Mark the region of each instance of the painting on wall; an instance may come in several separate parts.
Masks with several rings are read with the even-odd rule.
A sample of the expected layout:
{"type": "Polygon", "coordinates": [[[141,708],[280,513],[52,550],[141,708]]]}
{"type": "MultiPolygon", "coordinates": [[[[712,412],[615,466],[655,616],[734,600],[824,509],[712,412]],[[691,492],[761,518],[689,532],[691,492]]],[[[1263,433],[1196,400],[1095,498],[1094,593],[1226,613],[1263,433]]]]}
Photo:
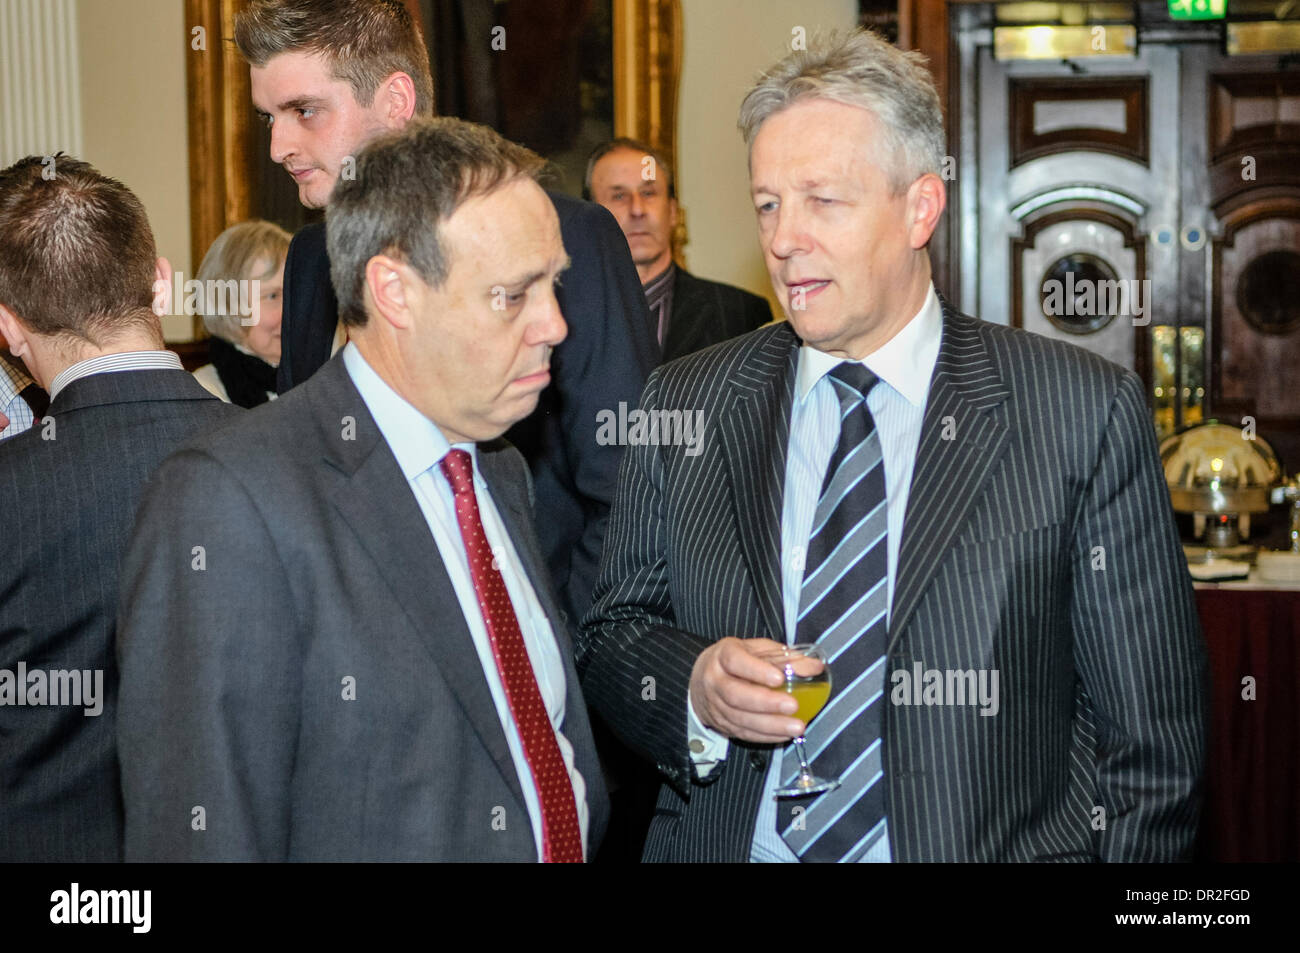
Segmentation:
{"type": "Polygon", "coordinates": [[[862,27],[872,29],[880,33],[891,43],[898,43],[899,29],[898,0],[859,0],[859,9],[858,24],[862,27]]]}

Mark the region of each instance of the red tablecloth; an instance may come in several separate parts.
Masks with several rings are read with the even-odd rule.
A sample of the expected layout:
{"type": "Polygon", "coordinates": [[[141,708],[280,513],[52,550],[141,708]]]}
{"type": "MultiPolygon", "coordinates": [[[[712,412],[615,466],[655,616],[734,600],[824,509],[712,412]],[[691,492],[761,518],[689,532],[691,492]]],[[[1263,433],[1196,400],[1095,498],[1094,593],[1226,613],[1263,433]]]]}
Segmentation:
{"type": "Polygon", "coordinates": [[[1206,792],[1197,858],[1208,861],[1300,861],[1300,590],[1265,590],[1198,587],[1196,597],[1207,644],[1210,673],[1211,715],[1207,755],[1206,792]],[[1254,701],[1243,698],[1246,677],[1254,678],[1254,701]]]}

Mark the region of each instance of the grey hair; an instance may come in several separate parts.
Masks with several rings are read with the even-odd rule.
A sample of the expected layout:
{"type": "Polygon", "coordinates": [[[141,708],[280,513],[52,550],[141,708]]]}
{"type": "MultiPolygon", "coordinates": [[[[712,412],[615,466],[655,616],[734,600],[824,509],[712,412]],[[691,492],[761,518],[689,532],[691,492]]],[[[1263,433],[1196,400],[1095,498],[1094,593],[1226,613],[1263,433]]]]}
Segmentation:
{"type": "Polygon", "coordinates": [[[667,192],[670,199],[676,198],[675,187],[672,167],[665,159],[662,153],[644,141],[628,137],[618,137],[599,144],[590,154],[587,163],[583,189],[583,199],[592,200],[591,188],[594,169],[599,160],[611,153],[620,150],[628,150],[651,156],[654,160],[656,168],[663,171],[667,179],[667,192]]]}
{"type": "MultiPolygon", "coordinates": [[[[215,287],[211,283],[250,280],[266,280],[273,277],[286,257],[291,238],[290,234],[274,223],[262,220],[251,220],[228,227],[212,243],[200,264],[196,277],[204,289],[215,287]]],[[[242,324],[239,309],[227,307],[208,309],[206,291],[202,311],[204,324],[209,333],[230,343],[240,345],[244,343],[249,329],[242,324]]],[[[214,302],[220,298],[214,293],[214,302]]]]}
{"type": "Polygon", "coordinates": [[[390,254],[410,265],[427,285],[439,288],[451,270],[450,257],[440,237],[441,226],[467,199],[488,194],[522,176],[536,181],[545,168],[545,160],[528,149],[506,140],[489,127],[450,117],[411,120],[402,130],[376,138],[358,156],[355,177],[339,179],[326,210],[327,248],[340,317],[347,327],[365,326],[365,270],[368,260],[379,254],[390,254]]]}
{"type": "Polygon", "coordinates": [[[858,29],[814,36],[805,50],[796,50],[763,73],[741,103],[738,124],[747,146],[751,148],[762,124],[773,115],[798,102],[817,98],[866,109],[876,118],[893,156],[885,165],[893,190],[900,193],[924,173],[941,174],[946,145],[940,100],[923,55],[898,49],[873,31],[858,29]]]}

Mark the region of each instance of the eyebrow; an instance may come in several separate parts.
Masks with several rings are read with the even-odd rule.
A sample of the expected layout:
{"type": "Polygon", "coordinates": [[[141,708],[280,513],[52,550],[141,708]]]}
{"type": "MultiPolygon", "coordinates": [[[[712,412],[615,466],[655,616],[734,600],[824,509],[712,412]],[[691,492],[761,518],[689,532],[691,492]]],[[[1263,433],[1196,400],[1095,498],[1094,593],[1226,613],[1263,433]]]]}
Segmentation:
{"type": "MultiPolygon", "coordinates": [[[[531,272],[512,281],[505,282],[503,287],[514,288],[525,288],[546,277],[550,269],[531,272]]],[[[571,257],[566,254],[564,261],[556,272],[557,276],[568,270],[572,263],[571,257]]]]}
{"type": "MultiPolygon", "coordinates": [[[[805,179],[795,185],[795,190],[802,192],[814,191],[818,189],[826,187],[832,184],[829,180],[821,179],[805,179]]],[[[751,188],[751,195],[755,195],[760,193],[777,194],[772,187],[764,185],[757,185],[751,188]]]]}
{"type": "MultiPolygon", "coordinates": [[[[325,99],[317,97],[299,97],[281,102],[274,108],[279,112],[285,112],[300,108],[319,108],[327,104],[325,99]]],[[[255,105],[255,108],[260,115],[270,115],[266,111],[255,105]]]]}

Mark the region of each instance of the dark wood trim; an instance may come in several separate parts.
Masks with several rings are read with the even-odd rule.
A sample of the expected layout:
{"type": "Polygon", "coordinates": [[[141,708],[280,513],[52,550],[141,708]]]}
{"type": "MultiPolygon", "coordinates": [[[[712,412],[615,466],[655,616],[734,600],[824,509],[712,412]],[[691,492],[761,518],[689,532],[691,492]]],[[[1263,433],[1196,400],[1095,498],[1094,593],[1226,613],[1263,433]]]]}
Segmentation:
{"type": "Polygon", "coordinates": [[[1243,148],[1252,148],[1264,143],[1300,143],[1300,124],[1279,122],[1246,127],[1239,131],[1233,129],[1231,114],[1233,100],[1245,98],[1279,98],[1300,96],[1300,74],[1279,72],[1242,74],[1236,73],[1211,74],[1208,79],[1209,127],[1209,140],[1212,161],[1238,156],[1243,148]]]}
{"type": "MultiPolygon", "coordinates": [[[[949,72],[949,63],[957,62],[958,54],[949,32],[949,3],[983,2],[983,0],[898,0],[899,48],[919,51],[926,57],[938,91],[944,116],[948,155],[956,156],[959,144],[958,130],[954,126],[954,117],[961,115],[962,97],[958,74],[949,72]]],[[[940,291],[962,308],[973,309],[976,303],[960,300],[956,266],[961,256],[959,215],[960,179],[959,175],[948,182],[948,202],[945,217],[932,238],[930,248],[933,279],[940,291]]]]}
{"type": "MultiPolygon", "coordinates": [[[[1023,237],[1012,239],[1011,296],[1011,325],[1022,329],[1024,316],[1022,306],[1022,255],[1025,250],[1034,246],[1038,234],[1045,229],[1061,222],[1084,220],[1094,221],[1115,228],[1123,235],[1125,247],[1134,250],[1136,278],[1140,281],[1146,279],[1146,239],[1131,221],[1097,206],[1074,206],[1049,212],[1030,220],[1023,226],[1023,237]]],[[[1133,326],[1134,369],[1141,379],[1148,396],[1151,390],[1150,324],[1133,326]]]]}
{"type": "Polygon", "coordinates": [[[1009,78],[1008,83],[1010,164],[1011,168],[1048,155],[1070,151],[1088,151],[1108,153],[1149,166],[1149,139],[1147,117],[1149,98],[1149,79],[1145,76],[1127,77],[1045,77],[1009,78]],[[1099,128],[1075,127],[1038,134],[1034,133],[1034,107],[1039,102],[1077,102],[1094,100],[1119,100],[1125,103],[1126,130],[1122,133],[1099,128]]]}
{"type": "MultiPolygon", "coordinates": [[[[233,44],[234,16],[247,0],[185,0],[186,62],[188,101],[188,141],[190,197],[190,230],[192,270],[196,270],[212,241],[228,226],[252,217],[255,204],[252,185],[256,180],[254,161],[255,139],[248,68],[233,44]],[[191,31],[195,26],[204,26],[206,50],[193,50],[191,31]]],[[[195,318],[194,334],[200,334],[201,319],[195,318]]]]}
{"type": "Polygon", "coordinates": [[[1234,131],[1231,120],[1232,100],[1239,97],[1300,96],[1300,75],[1288,73],[1262,74],[1211,74],[1207,79],[1208,93],[1207,139],[1210,151],[1209,166],[1210,204],[1220,218],[1269,194],[1288,195],[1300,188],[1300,166],[1295,161],[1297,145],[1300,141],[1300,123],[1261,124],[1234,131]],[[1253,178],[1245,178],[1243,161],[1248,155],[1253,161],[1253,178]]]}
{"type": "Polygon", "coordinates": [[[1210,351],[1211,370],[1206,417],[1250,414],[1255,417],[1259,430],[1300,431],[1300,415],[1263,416],[1245,403],[1226,399],[1223,394],[1222,347],[1223,310],[1222,305],[1224,294],[1222,267],[1223,248],[1233,247],[1237,234],[1244,228],[1259,221],[1274,218],[1300,219],[1300,192],[1291,189],[1288,193],[1273,192],[1254,196],[1248,201],[1235,203],[1233,210],[1221,217],[1223,236],[1212,244],[1212,288],[1210,340],[1214,343],[1210,351]]]}
{"type": "MultiPolygon", "coordinates": [[[[682,192],[677,152],[678,101],[683,51],[681,0],[612,0],[613,42],[614,135],[640,140],[658,150],[673,170],[678,195],[682,192]]],[[[672,236],[673,256],[679,265],[685,267],[684,246],[689,242],[686,208],[680,207],[678,224],[672,236]]]]}

